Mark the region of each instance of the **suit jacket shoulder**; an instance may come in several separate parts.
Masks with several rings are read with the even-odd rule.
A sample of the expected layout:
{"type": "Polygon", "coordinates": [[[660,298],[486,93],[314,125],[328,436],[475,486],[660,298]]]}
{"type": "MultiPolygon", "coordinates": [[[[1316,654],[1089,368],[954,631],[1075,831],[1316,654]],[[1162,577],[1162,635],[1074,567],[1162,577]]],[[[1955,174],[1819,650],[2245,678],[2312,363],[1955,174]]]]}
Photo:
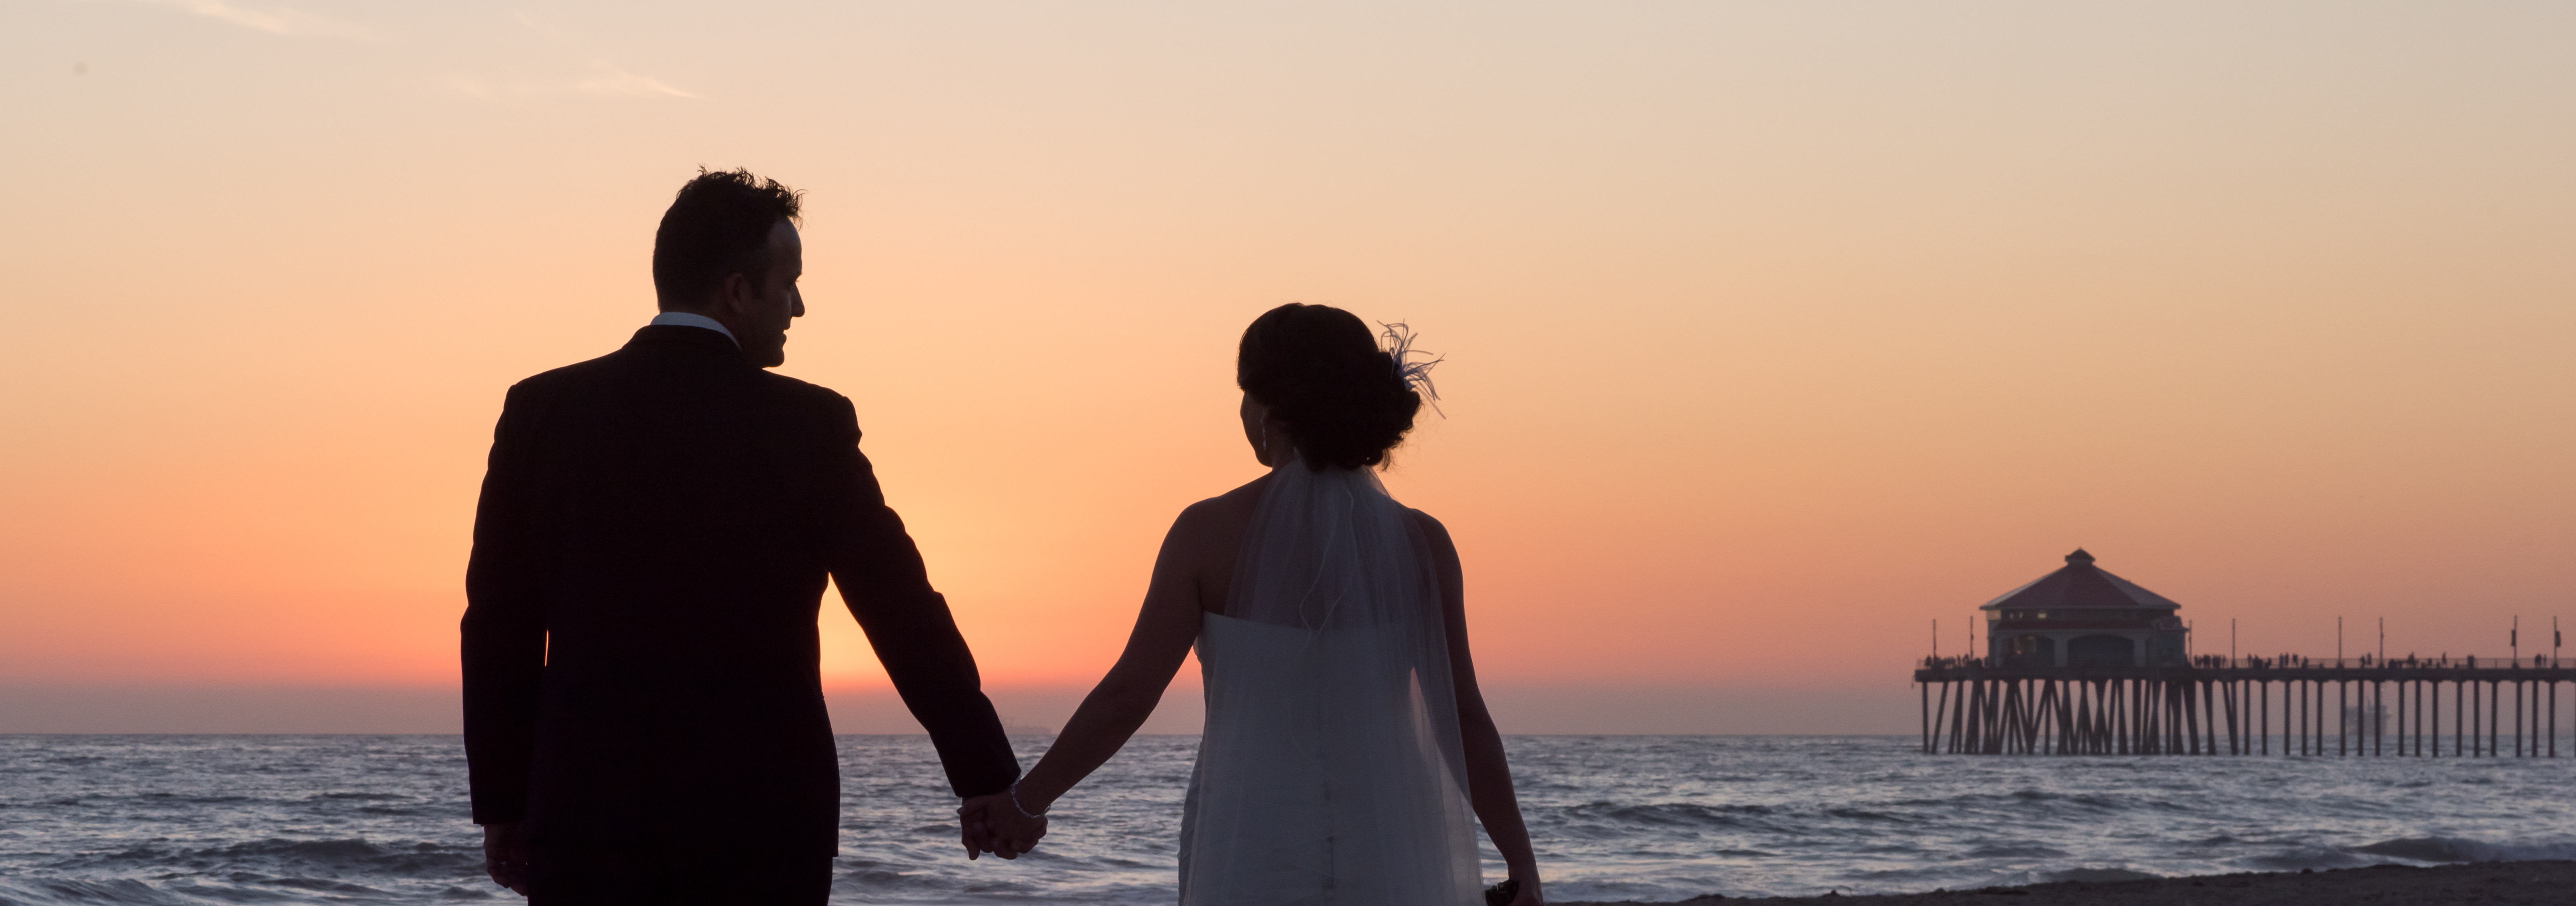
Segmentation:
{"type": "Polygon", "coordinates": [[[789,405],[801,414],[820,420],[833,429],[843,428],[843,421],[854,434],[856,430],[855,407],[851,400],[843,394],[818,384],[764,370],[759,373],[758,381],[763,391],[789,401],[789,405]]]}

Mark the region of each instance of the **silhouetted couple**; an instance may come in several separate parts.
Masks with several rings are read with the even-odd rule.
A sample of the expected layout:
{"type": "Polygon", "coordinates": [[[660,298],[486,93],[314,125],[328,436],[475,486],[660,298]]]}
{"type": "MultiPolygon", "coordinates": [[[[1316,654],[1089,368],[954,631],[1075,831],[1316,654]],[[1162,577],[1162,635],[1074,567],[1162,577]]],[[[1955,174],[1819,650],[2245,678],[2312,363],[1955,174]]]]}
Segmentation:
{"type": "Polygon", "coordinates": [[[787,328],[803,311],[797,193],[746,172],[700,173],[663,215],[651,260],[660,313],[617,352],[522,380],[507,393],[478,507],[462,634],[465,722],[474,821],[484,826],[490,876],[543,906],[825,902],[838,846],[839,768],[818,676],[817,604],[833,579],[908,708],[929,733],[955,794],[966,855],[1028,853],[1045,833],[1047,806],[1112,756],[1143,723],[1193,645],[1205,672],[1207,722],[1184,810],[1181,903],[1463,906],[1485,902],[1471,820],[1480,819],[1508,864],[1515,906],[1538,906],[1539,880],[1497,733],[1477,689],[1467,646],[1459,556],[1440,523],[1391,499],[1374,474],[1411,426],[1428,387],[1400,328],[1379,336],[1342,309],[1291,304],[1263,313],[1244,333],[1237,362],[1245,437],[1265,475],[1183,510],[1162,545],[1127,649],[1038,763],[1023,776],[950,613],[864,457],[852,403],[833,391],[763,370],[783,363],[787,328]]]}

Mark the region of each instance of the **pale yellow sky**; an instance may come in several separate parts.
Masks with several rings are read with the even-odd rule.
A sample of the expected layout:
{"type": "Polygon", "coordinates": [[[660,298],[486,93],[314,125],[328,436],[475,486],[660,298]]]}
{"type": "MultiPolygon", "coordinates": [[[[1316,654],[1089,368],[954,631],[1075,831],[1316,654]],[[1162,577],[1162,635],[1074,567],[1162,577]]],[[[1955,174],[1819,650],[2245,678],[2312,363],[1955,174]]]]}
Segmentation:
{"type": "MultiPolygon", "coordinates": [[[[1951,653],[1974,606],[2051,568],[2072,547],[2183,605],[2207,652],[2236,618],[2245,651],[2331,651],[2334,618],[2388,619],[2393,650],[2502,653],[2508,621],[2576,617],[2576,170],[2576,10],[2561,4],[1980,3],[926,4],[31,2],[0,7],[0,160],[21,177],[0,215],[0,316],[0,691],[111,686],[436,687],[450,682],[472,495],[503,388],[524,375],[610,351],[650,314],[650,232],[671,191],[699,165],[749,167],[808,191],[808,301],[782,370],[853,396],[878,465],[992,678],[1039,720],[1115,658],[1159,534],[1178,508],[1256,474],[1232,423],[1231,344],[1252,315],[1284,301],[1326,302],[1420,329],[1446,399],[1388,478],[1400,497],[1446,520],[1465,548],[1480,666],[1530,714],[1624,715],[1585,729],[1911,729],[1905,672],[1938,617],[1951,653]]],[[[846,618],[826,611],[826,674],[852,697],[883,683],[846,618]]]]}

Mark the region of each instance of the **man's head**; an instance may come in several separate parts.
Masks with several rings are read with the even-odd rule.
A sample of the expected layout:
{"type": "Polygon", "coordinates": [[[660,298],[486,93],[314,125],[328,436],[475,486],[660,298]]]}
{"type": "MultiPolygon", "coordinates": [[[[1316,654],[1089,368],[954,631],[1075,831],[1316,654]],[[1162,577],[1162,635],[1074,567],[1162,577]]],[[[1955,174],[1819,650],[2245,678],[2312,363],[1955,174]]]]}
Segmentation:
{"type": "Polygon", "coordinates": [[[746,170],[709,172],[702,168],[699,176],[684,185],[658,225],[652,265],[659,309],[704,315],[726,325],[741,345],[745,356],[764,368],[783,364],[785,335],[791,319],[805,313],[796,283],[802,272],[801,242],[794,225],[799,213],[800,194],[773,180],[762,180],[746,170]]]}

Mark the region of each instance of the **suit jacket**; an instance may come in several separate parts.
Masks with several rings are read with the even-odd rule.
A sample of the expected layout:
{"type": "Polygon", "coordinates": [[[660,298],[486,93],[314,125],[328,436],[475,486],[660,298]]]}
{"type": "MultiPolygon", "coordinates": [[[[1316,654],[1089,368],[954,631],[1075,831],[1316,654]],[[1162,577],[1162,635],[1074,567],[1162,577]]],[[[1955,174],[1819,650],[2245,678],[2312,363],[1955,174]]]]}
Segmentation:
{"type": "Polygon", "coordinates": [[[745,845],[829,854],[837,849],[839,782],[835,749],[819,684],[816,620],[827,575],[832,576],[907,705],[928,731],[958,796],[997,792],[1018,778],[1018,765],[945,603],[859,450],[853,405],[836,392],[754,367],[722,333],[690,326],[647,326],[617,353],[531,377],[511,388],[496,433],[476,519],[462,630],[465,737],[476,823],[523,821],[533,839],[745,845]]]}

